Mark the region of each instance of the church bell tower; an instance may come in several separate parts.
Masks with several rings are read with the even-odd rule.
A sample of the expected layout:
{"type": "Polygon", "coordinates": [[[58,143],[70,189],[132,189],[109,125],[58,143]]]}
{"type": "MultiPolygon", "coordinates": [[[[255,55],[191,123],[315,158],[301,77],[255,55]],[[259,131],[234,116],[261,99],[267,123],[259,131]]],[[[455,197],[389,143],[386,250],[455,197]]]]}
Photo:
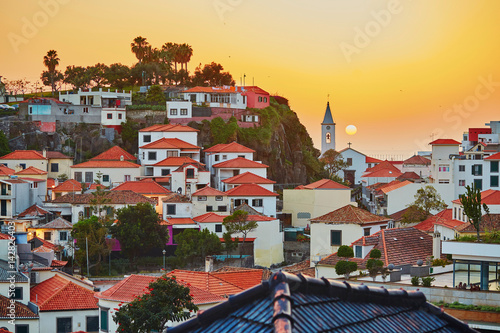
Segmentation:
{"type": "Polygon", "coordinates": [[[322,156],[327,150],[331,149],[335,149],[335,124],[331,112],[329,103],[328,101],[323,121],[321,124],[322,134],[321,151],[322,156]]]}

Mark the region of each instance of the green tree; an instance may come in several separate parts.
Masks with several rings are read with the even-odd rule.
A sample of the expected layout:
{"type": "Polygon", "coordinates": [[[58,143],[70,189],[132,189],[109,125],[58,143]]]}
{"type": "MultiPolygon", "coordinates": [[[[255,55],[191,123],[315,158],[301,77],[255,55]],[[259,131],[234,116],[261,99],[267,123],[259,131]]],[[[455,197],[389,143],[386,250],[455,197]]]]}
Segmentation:
{"type": "Polygon", "coordinates": [[[138,141],[138,132],[141,127],[141,123],[128,119],[127,118],[126,122],[122,123],[122,129],[121,136],[122,142],[121,147],[127,151],[133,154],[137,153],[138,141]]]}
{"type": "Polygon", "coordinates": [[[87,67],[87,70],[89,73],[90,80],[94,83],[96,87],[101,87],[105,81],[105,74],[108,69],[108,68],[105,64],[101,63],[97,63],[97,64],[93,66],[87,67]]]}
{"type": "Polygon", "coordinates": [[[106,68],[104,72],[104,84],[106,84],[119,89],[123,89],[129,82],[131,78],[131,71],[129,67],[120,63],[115,63],[106,68]]]}
{"type": "Polygon", "coordinates": [[[232,85],[236,84],[229,72],[223,72],[224,67],[220,64],[213,62],[210,64],[206,64],[202,69],[201,64],[195,69],[194,75],[192,78],[192,86],[213,86],[232,85]]]}
{"type": "Polygon", "coordinates": [[[485,204],[481,204],[481,193],[480,189],[473,184],[472,186],[466,186],[466,194],[460,196],[460,201],[463,207],[464,212],[468,218],[468,222],[476,229],[477,235],[477,241],[480,242],[480,227],[482,220],[483,215],[482,210],[484,210],[486,214],[489,214],[489,207],[485,204]]]}
{"type": "Polygon", "coordinates": [[[55,84],[60,80],[62,75],[56,68],[59,64],[60,59],[57,54],[57,51],[53,50],[49,50],[45,56],[43,60],[44,66],[46,66],[48,70],[42,73],[41,78],[45,85],[50,85],[52,90],[52,95],[54,95],[54,91],[56,91],[56,87],[55,84]]]}
{"type": "Polygon", "coordinates": [[[175,242],[177,246],[175,253],[180,262],[184,263],[187,260],[199,259],[203,260],[208,255],[219,254],[222,250],[222,246],[219,238],[215,233],[211,233],[207,228],[200,231],[193,229],[187,229],[174,237],[175,242]]]}
{"type": "Polygon", "coordinates": [[[117,222],[111,228],[111,233],[120,243],[121,251],[131,262],[135,262],[137,257],[144,254],[153,249],[163,249],[168,239],[168,232],[165,226],[160,225],[160,219],[153,206],[149,203],[139,203],[134,206],[129,206],[117,210],[117,222]]]}
{"type": "Polygon", "coordinates": [[[146,101],[154,105],[161,105],[165,104],[166,100],[166,98],[160,85],[152,85],[147,92],[146,101]]]}
{"type": "Polygon", "coordinates": [[[401,223],[405,224],[410,223],[420,222],[426,220],[429,216],[431,214],[429,214],[422,208],[414,204],[413,204],[408,207],[408,209],[402,214],[401,219],[401,223]]]}
{"type": "Polygon", "coordinates": [[[91,75],[91,71],[84,67],[80,66],[67,66],[64,75],[64,82],[72,85],[75,90],[82,88],[88,88],[90,85],[92,79],[91,75]]]}
{"type": "Polygon", "coordinates": [[[442,199],[440,195],[432,185],[428,185],[423,188],[418,189],[415,197],[415,201],[411,204],[419,208],[424,211],[427,215],[431,214],[431,211],[440,211],[446,209],[447,205],[445,203],[442,199]]]}
{"type": "Polygon", "coordinates": [[[348,261],[348,259],[353,257],[354,253],[352,248],[346,245],[341,245],[337,252],[337,256],[346,260],[339,260],[335,266],[335,270],[338,275],[344,275],[345,279],[348,280],[351,273],[357,270],[357,263],[348,261]]]}
{"type": "Polygon", "coordinates": [[[370,253],[370,258],[367,262],[366,264],[366,268],[368,269],[370,277],[372,277],[374,282],[376,278],[376,277],[381,270],[384,264],[383,265],[383,261],[380,260],[381,255],[381,251],[378,249],[372,249],[370,253]]]}
{"type": "Polygon", "coordinates": [[[327,171],[330,179],[334,176],[339,172],[346,169],[349,165],[342,157],[340,153],[333,149],[329,149],[323,154],[320,160],[324,165],[327,171]]]}
{"type": "Polygon", "coordinates": [[[239,242],[238,238],[237,238],[233,240],[230,233],[226,232],[223,234],[224,244],[224,250],[225,250],[227,255],[234,250],[236,250],[238,247],[239,242]]]}
{"type": "Polygon", "coordinates": [[[148,48],[150,48],[149,42],[147,42],[147,39],[141,36],[139,36],[135,38],[131,44],[131,50],[135,55],[139,62],[142,63],[142,61],[146,55],[147,51],[148,53],[148,48]]]}
{"type": "Polygon", "coordinates": [[[108,233],[108,228],[100,222],[97,216],[91,216],[90,218],[81,220],[74,225],[71,233],[72,238],[76,240],[76,247],[79,249],[75,251],[75,259],[82,269],[82,273],[86,271],[87,264],[86,255],[87,246],[88,244],[89,269],[96,268],[97,272],[101,265],[101,263],[109,254],[111,250],[111,244],[106,242],[106,236],[108,233]]]}
{"type": "MultiPolygon", "coordinates": [[[[249,233],[254,230],[258,227],[257,221],[248,221],[248,213],[241,210],[237,210],[232,213],[234,214],[228,216],[223,219],[223,225],[225,228],[227,233],[232,236],[236,234],[242,234],[243,238],[242,243],[244,244],[248,234],[249,233]]],[[[240,246],[240,258],[242,258],[242,252],[240,246]]]]}
{"type": "Polygon", "coordinates": [[[189,319],[192,311],[197,311],[198,307],[193,302],[193,297],[188,286],[184,286],[177,282],[175,276],[170,277],[164,276],[150,283],[145,294],[136,297],[131,303],[124,305],[114,314],[113,319],[118,326],[117,332],[134,333],[164,332],[169,321],[179,322],[189,319]]]}
{"type": "Polygon", "coordinates": [[[3,156],[11,152],[11,151],[8,144],[8,138],[3,131],[0,130],[0,156],[3,156]]]}
{"type": "Polygon", "coordinates": [[[104,224],[108,223],[113,217],[113,208],[107,204],[111,203],[111,199],[107,197],[108,191],[105,191],[103,186],[101,185],[102,173],[98,172],[96,175],[97,179],[95,181],[97,185],[96,190],[92,193],[92,197],[90,200],[91,208],[94,214],[97,214],[100,222],[104,224]],[[104,217],[102,214],[103,211],[106,211],[106,215],[104,217]]]}

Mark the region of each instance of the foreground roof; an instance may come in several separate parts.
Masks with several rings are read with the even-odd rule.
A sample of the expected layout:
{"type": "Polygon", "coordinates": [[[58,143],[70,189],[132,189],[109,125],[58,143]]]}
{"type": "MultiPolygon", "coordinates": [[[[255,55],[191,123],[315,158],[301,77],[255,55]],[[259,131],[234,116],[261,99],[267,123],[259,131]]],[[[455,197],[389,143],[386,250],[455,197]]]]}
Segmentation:
{"type": "Polygon", "coordinates": [[[227,196],[277,196],[279,195],[266,189],[259,185],[255,184],[243,184],[229,190],[225,192],[227,196]]]}
{"type": "MultiPolygon", "coordinates": [[[[434,224],[436,224],[439,222],[445,222],[451,220],[452,220],[452,209],[450,208],[441,211],[435,215],[430,216],[425,220],[415,225],[414,228],[428,233],[433,232],[434,232],[434,224]]],[[[463,223],[465,222],[460,222],[463,223]]]]}
{"type": "Polygon", "coordinates": [[[8,176],[9,175],[13,175],[15,171],[16,170],[7,167],[2,164],[0,164],[0,175],[8,176]]]}
{"type": "Polygon", "coordinates": [[[389,332],[476,332],[465,324],[445,313],[439,308],[427,302],[424,294],[419,291],[389,290],[324,279],[319,279],[279,272],[274,274],[269,280],[230,298],[225,302],[202,312],[195,317],[180,325],[169,329],[169,333],[186,332],[389,332]]]}
{"type": "MultiPolygon", "coordinates": [[[[18,301],[15,301],[15,319],[37,319],[39,316],[32,311],[26,306],[18,301]]],[[[3,295],[0,295],[0,320],[10,320],[9,314],[11,313],[9,307],[11,304],[11,300],[3,295]]],[[[9,331],[4,331],[7,332],[9,331]]]]}
{"type": "MultiPolygon", "coordinates": [[[[500,191],[496,190],[488,189],[489,190],[482,191],[481,194],[481,204],[494,205],[499,205],[500,203],[500,191]]],[[[452,201],[454,203],[461,204],[460,199],[456,199],[452,201]]]]}
{"type": "Polygon", "coordinates": [[[48,159],[46,158],[41,154],[34,150],[17,150],[13,152],[12,152],[1,157],[0,158],[0,159],[5,160],[44,160],[48,159]]]}
{"type": "Polygon", "coordinates": [[[352,205],[347,205],[324,215],[314,218],[310,219],[311,222],[335,223],[350,224],[359,224],[361,225],[371,223],[386,222],[390,221],[390,219],[380,216],[371,213],[366,210],[356,207],[352,205]]]}

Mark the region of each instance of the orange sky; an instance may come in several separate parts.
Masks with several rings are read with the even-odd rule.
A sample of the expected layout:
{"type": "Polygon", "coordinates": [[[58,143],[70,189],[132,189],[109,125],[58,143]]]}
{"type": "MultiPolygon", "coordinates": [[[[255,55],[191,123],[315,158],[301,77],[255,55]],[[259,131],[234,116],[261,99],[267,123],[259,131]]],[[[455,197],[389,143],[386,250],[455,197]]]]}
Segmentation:
{"type": "Polygon", "coordinates": [[[130,42],[138,35],[146,37],[153,46],[159,47],[165,42],[189,43],[194,48],[194,55],[189,65],[191,71],[200,63],[219,62],[231,73],[239,85],[241,75],[246,74],[246,83],[258,85],[269,92],[287,97],[319,149],[321,123],[329,93],[334,118],[337,124],[337,150],[343,149],[349,140],[354,148],[379,158],[388,155],[405,158],[419,150],[427,149],[432,135],[460,140],[462,132],[469,127],[482,127],[490,120],[498,120],[496,107],[500,101],[500,44],[498,38],[500,34],[500,0],[439,0],[401,1],[329,0],[310,1],[300,0],[185,0],[181,1],[163,0],[134,1],[128,0],[84,1],[70,0],[5,1],[0,4],[2,47],[0,54],[0,74],[7,79],[25,78],[35,82],[43,69],[42,58],[50,48],[57,50],[61,61],[60,69],[64,71],[67,65],[92,65],[98,62],[133,64],[136,60],[130,50],[130,42]],[[358,134],[349,137],[343,129],[350,124],[357,126],[358,134]]]}

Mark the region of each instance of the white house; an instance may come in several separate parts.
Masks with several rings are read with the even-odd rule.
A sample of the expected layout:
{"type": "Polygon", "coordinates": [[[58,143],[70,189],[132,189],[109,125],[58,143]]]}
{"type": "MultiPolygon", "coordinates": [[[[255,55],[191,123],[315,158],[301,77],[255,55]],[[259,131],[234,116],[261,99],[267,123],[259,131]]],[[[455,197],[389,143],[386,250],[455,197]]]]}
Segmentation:
{"type": "Polygon", "coordinates": [[[166,197],[162,199],[163,203],[163,219],[167,220],[170,218],[192,218],[192,206],[191,202],[189,198],[183,195],[176,193],[171,193],[166,197]]]}
{"type": "Polygon", "coordinates": [[[224,188],[222,181],[231,177],[247,172],[249,172],[261,177],[267,178],[267,170],[268,166],[262,163],[255,161],[249,160],[245,158],[241,157],[236,158],[232,159],[215,164],[212,166],[213,170],[212,174],[214,175],[214,188],[221,190],[224,188]]]}
{"type": "Polygon", "coordinates": [[[431,175],[433,183],[444,184],[449,184],[452,180],[452,160],[450,159],[450,155],[459,156],[459,148],[460,142],[456,141],[452,139],[438,139],[430,143],[432,146],[431,175]]]}
{"type": "Polygon", "coordinates": [[[233,188],[243,184],[256,184],[270,191],[274,191],[274,185],[276,182],[272,180],[256,175],[250,172],[245,172],[240,174],[226,179],[221,182],[224,184],[224,190],[226,191],[233,188]]]}
{"type": "Polygon", "coordinates": [[[210,185],[210,173],[205,169],[203,165],[197,162],[187,162],[182,165],[171,173],[171,189],[176,192],[180,194],[184,194],[190,197],[192,193],[205,186],[210,185]]]}
{"type": "Polygon", "coordinates": [[[33,204],[29,201],[30,195],[30,183],[19,179],[4,179],[0,181],[0,218],[11,218],[21,213],[33,204]]]}
{"type": "Polygon", "coordinates": [[[153,172],[152,164],[153,165],[169,157],[188,157],[193,159],[198,162],[200,161],[200,147],[191,144],[176,138],[162,138],[153,142],[139,147],[139,159],[141,164],[145,166],[145,173],[147,176],[151,176],[153,172]]]}
{"type": "Polygon", "coordinates": [[[204,150],[205,156],[205,162],[209,170],[213,173],[212,166],[217,163],[237,158],[239,157],[248,159],[249,160],[253,160],[253,155],[255,152],[255,150],[246,147],[236,142],[234,142],[227,144],[217,144],[211,147],[204,150]]]}
{"type": "Polygon", "coordinates": [[[403,173],[408,172],[414,172],[422,178],[427,178],[430,176],[430,172],[431,160],[419,155],[415,155],[403,161],[402,170],[403,173]]]}
{"type": "Polygon", "coordinates": [[[167,101],[166,103],[166,107],[167,117],[170,119],[181,118],[192,118],[192,103],[188,101],[167,101]]]}
{"type": "Polygon", "coordinates": [[[152,177],[170,177],[171,173],[178,168],[186,163],[200,163],[189,157],[183,157],[169,157],[165,159],[158,162],[151,166],[153,170],[152,177]]]}
{"type": "Polygon", "coordinates": [[[239,206],[245,203],[258,212],[269,217],[276,217],[276,200],[277,194],[262,187],[256,184],[242,184],[225,192],[231,203],[231,209],[239,206]]]}
{"type": "Polygon", "coordinates": [[[349,147],[344,149],[339,152],[343,160],[347,163],[348,167],[344,170],[342,175],[340,172],[337,175],[345,180],[345,181],[349,181],[352,185],[356,185],[361,183],[361,177],[366,170],[366,169],[371,168],[378,164],[382,162],[382,161],[366,155],[354,149],[349,147]]]}
{"type": "Polygon", "coordinates": [[[139,130],[138,141],[138,146],[141,147],[147,144],[158,140],[162,138],[173,139],[178,139],[186,142],[192,145],[197,145],[197,135],[199,131],[188,126],[168,124],[158,124],[139,130]]]}
{"type": "Polygon", "coordinates": [[[218,87],[201,87],[197,86],[184,91],[184,99],[193,103],[200,105],[204,105],[212,107],[234,108],[241,109],[246,109],[247,105],[247,96],[243,95],[245,91],[243,87],[228,86],[218,87]]]}
{"type": "Polygon", "coordinates": [[[129,181],[139,179],[141,175],[141,166],[137,164],[127,161],[112,161],[91,160],[71,166],[72,170],[72,178],[79,182],[92,183],[99,181],[98,175],[101,175],[100,183],[107,187],[129,181]]]}
{"type": "Polygon", "coordinates": [[[0,164],[15,170],[16,172],[27,168],[31,166],[41,170],[47,171],[48,159],[41,154],[34,150],[17,150],[1,157],[0,158],[0,164]]]}
{"type": "Polygon", "coordinates": [[[388,183],[395,180],[403,173],[395,166],[386,160],[378,164],[371,168],[367,169],[363,175],[361,176],[362,180],[366,186],[369,186],[378,183],[388,183]]]}
{"type": "Polygon", "coordinates": [[[207,186],[198,190],[192,194],[192,216],[198,216],[204,214],[208,212],[217,212],[220,214],[225,215],[229,214],[230,208],[230,201],[225,193],[221,191],[215,189],[209,186],[207,186]]]}
{"type": "Polygon", "coordinates": [[[291,221],[293,226],[300,227],[306,227],[309,223],[309,219],[316,216],[320,216],[350,204],[356,205],[356,203],[351,203],[351,188],[328,179],[323,179],[307,185],[299,186],[294,189],[283,189],[283,213],[291,214],[291,221]]]}

